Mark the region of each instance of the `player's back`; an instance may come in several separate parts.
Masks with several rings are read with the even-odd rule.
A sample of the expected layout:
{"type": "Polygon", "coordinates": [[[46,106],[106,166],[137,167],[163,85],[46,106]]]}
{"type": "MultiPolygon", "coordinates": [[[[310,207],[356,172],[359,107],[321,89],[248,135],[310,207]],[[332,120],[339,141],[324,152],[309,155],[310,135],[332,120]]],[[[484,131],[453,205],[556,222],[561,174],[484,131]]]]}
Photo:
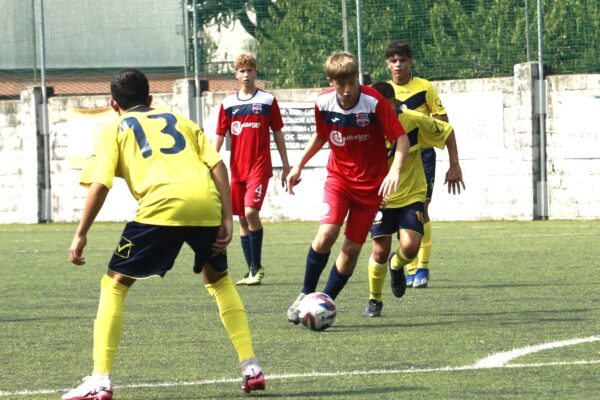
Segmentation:
{"type": "Polygon", "coordinates": [[[110,146],[113,139],[117,156],[115,174],[125,179],[132,193],[139,203],[139,207],[135,220],[139,222],[161,225],[214,226],[220,225],[220,198],[210,173],[210,168],[220,161],[220,157],[197,125],[182,116],[145,107],[137,107],[119,117],[103,136],[103,140],[106,146],[110,146]]]}

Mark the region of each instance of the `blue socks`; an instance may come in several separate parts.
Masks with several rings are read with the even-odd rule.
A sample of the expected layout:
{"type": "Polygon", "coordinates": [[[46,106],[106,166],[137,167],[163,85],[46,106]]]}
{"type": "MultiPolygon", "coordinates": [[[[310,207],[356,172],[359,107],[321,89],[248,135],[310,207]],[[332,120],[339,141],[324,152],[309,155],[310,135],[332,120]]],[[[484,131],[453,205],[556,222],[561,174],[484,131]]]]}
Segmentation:
{"type": "Polygon", "coordinates": [[[257,270],[261,268],[262,243],[263,239],[263,228],[256,231],[250,231],[249,235],[250,261],[250,268],[253,275],[257,270]]]}
{"type": "Polygon", "coordinates": [[[302,289],[302,293],[307,294],[315,292],[320,276],[327,264],[331,252],[324,254],[318,253],[313,250],[312,245],[308,252],[307,256],[305,274],[304,281],[304,285],[302,289]]]}
{"type": "Polygon", "coordinates": [[[334,263],[330,273],[330,275],[325,288],[323,292],[329,295],[334,300],[344,287],[348,281],[351,275],[347,276],[340,274],[335,263],[334,263]]]}
{"type": "Polygon", "coordinates": [[[248,269],[250,269],[251,263],[251,255],[250,242],[250,238],[247,234],[247,236],[240,236],[241,244],[242,249],[247,263],[248,269]]]}

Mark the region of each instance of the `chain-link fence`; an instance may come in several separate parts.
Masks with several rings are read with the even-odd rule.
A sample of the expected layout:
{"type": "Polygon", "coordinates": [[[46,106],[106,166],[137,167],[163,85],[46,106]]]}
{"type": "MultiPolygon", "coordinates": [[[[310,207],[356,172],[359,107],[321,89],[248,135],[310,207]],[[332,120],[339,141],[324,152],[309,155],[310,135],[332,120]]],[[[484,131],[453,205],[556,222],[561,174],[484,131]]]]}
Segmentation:
{"type": "Polygon", "coordinates": [[[322,64],[330,52],[345,49],[361,56],[362,70],[375,80],[388,77],[384,61],[384,49],[391,40],[405,40],[413,45],[415,73],[432,80],[511,76],[513,64],[538,60],[538,38],[542,36],[544,62],[551,73],[560,74],[600,72],[598,33],[600,29],[600,2],[596,0],[445,0],[330,0],[239,0],[226,2],[215,0],[103,0],[99,1],[35,0],[0,0],[2,31],[0,38],[0,98],[18,96],[21,86],[39,84],[42,66],[50,85],[60,89],[57,94],[107,92],[107,82],[114,71],[124,67],[138,67],[147,72],[155,85],[194,75],[231,77],[231,61],[240,51],[253,51],[259,59],[260,78],[268,82],[269,87],[313,87],[326,86],[322,64]]]}

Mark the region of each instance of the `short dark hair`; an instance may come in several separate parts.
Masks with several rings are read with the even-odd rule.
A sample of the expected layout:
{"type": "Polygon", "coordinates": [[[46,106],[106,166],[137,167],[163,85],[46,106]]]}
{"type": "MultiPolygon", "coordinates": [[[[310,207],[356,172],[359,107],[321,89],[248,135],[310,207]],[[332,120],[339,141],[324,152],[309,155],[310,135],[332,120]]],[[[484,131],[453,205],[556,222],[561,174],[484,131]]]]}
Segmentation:
{"type": "Polygon", "coordinates": [[[138,105],[145,105],[149,94],[149,85],[148,80],[142,72],[136,69],[129,68],[120,71],[114,76],[111,82],[111,96],[122,109],[126,110],[138,105]]]}
{"type": "Polygon", "coordinates": [[[388,82],[382,81],[378,81],[371,86],[387,99],[394,99],[395,97],[395,91],[392,85],[388,82]]]}
{"type": "Polygon", "coordinates": [[[395,42],[390,42],[385,51],[385,55],[386,59],[391,57],[397,55],[411,59],[412,59],[412,50],[411,46],[407,43],[402,41],[393,41],[395,42]]]}

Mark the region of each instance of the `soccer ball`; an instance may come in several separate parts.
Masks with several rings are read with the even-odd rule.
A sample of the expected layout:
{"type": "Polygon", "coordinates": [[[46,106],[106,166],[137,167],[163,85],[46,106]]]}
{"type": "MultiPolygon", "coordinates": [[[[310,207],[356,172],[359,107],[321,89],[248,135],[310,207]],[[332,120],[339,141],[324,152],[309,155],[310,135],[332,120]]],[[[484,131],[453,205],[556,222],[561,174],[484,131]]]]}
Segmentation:
{"type": "Polygon", "coordinates": [[[319,292],[315,292],[305,296],[301,301],[298,307],[300,321],[305,327],[314,331],[321,331],[327,329],[334,323],[336,315],[336,307],[332,298],[327,294],[319,292]]]}

